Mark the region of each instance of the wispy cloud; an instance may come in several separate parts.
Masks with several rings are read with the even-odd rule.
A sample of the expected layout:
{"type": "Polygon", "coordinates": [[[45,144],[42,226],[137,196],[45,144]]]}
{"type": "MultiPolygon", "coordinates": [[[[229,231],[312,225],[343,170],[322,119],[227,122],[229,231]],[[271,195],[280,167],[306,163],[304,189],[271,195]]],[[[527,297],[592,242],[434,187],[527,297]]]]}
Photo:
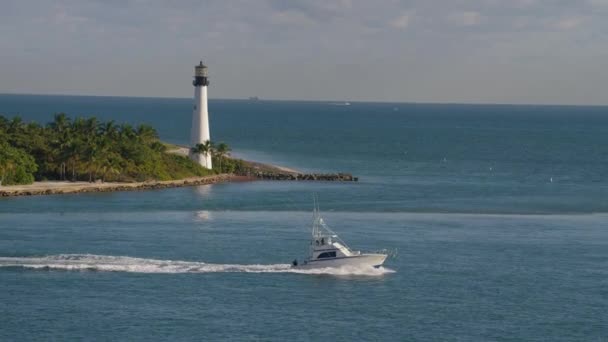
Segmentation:
{"type": "Polygon", "coordinates": [[[479,12],[475,11],[456,11],[458,12],[453,12],[448,15],[448,21],[453,24],[460,26],[475,26],[479,24],[482,20],[482,16],[479,12]]]}
{"type": "Polygon", "coordinates": [[[410,13],[404,13],[389,22],[389,26],[390,26],[397,29],[405,29],[409,26],[411,15],[410,13]]]}
{"type": "Polygon", "coordinates": [[[554,27],[558,29],[565,30],[570,30],[578,28],[582,23],[583,25],[584,19],[581,17],[567,17],[557,20],[553,25],[554,27]]]}
{"type": "Polygon", "coordinates": [[[314,21],[329,21],[337,17],[344,15],[344,12],[352,8],[352,2],[348,0],[292,0],[288,1],[278,0],[271,0],[270,4],[272,8],[280,13],[288,13],[287,15],[294,17],[304,16],[314,21]]]}
{"type": "Polygon", "coordinates": [[[587,0],[589,4],[593,6],[604,7],[608,7],[608,0],[587,0]]]}

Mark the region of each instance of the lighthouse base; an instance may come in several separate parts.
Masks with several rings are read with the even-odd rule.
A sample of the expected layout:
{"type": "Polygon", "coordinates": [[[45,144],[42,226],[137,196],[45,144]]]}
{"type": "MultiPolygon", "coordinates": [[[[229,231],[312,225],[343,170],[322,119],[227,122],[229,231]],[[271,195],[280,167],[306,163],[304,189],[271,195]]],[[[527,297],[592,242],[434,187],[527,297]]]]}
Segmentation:
{"type": "Polygon", "coordinates": [[[207,153],[190,153],[190,159],[192,160],[203,167],[207,168],[208,169],[212,169],[212,166],[211,155],[207,153]]]}

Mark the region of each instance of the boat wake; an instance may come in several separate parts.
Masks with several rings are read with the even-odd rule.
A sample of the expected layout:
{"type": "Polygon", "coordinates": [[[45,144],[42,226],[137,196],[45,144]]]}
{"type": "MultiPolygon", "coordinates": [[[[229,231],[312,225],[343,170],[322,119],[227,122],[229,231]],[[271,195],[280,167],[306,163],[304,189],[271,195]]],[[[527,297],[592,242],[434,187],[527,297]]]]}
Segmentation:
{"type": "Polygon", "coordinates": [[[345,276],[379,276],[396,272],[385,267],[375,268],[368,267],[364,268],[343,267],[339,268],[293,269],[290,264],[271,264],[267,265],[259,264],[244,265],[240,264],[215,264],[200,262],[165,260],[150,259],[121,256],[111,256],[84,254],[62,254],[42,257],[0,257],[0,267],[16,267],[32,269],[78,271],[91,271],[116,272],[174,274],[181,273],[288,273],[345,276]]]}

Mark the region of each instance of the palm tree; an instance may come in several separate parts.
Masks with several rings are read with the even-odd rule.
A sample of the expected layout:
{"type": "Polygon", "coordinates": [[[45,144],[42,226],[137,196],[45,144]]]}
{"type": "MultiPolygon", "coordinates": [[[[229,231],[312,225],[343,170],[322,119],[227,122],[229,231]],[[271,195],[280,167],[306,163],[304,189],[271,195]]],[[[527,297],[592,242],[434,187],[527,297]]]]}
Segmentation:
{"type": "Polygon", "coordinates": [[[115,139],[117,137],[118,133],[118,127],[115,123],[113,119],[101,125],[101,133],[105,136],[111,139],[115,139]]]}
{"type": "Polygon", "coordinates": [[[84,121],[84,133],[88,135],[86,136],[90,139],[94,138],[97,134],[100,128],[100,124],[97,119],[96,117],[90,117],[84,121]]]}
{"type": "Polygon", "coordinates": [[[102,173],[102,182],[106,182],[106,177],[108,174],[116,176],[121,174],[121,166],[119,162],[120,156],[114,152],[109,152],[105,154],[101,158],[99,165],[99,169],[102,173]]]}
{"type": "Polygon", "coordinates": [[[16,133],[22,128],[23,124],[21,117],[17,116],[16,116],[9,121],[8,125],[8,129],[9,133],[16,133]]]}
{"type": "Polygon", "coordinates": [[[61,134],[62,133],[70,127],[70,118],[64,113],[59,113],[54,115],[54,121],[50,124],[51,128],[61,134]]]}
{"type": "Polygon", "coordinates": [[[148,125],[142,124],[137,127],[136,132],[140,140],[146,145],[158,140],[158,134],[156,130],[152,127],[148,125]]]}
{"type": "Polygon", "coordinates": [[[66,146],[64,151],[68,166],[71,164],[72,174],[72,181],[77,181],[77,169],[79,169],[79,163],[81,159],[81,155],[83,155],[83,145],[78,136],[71,137],[66,143],[66,146]]]}
{"type": "Polygon", "coordinates": [[[208,140],[203,143],[199,143],[195,145],[195,146],[191,148],[191,152],[194,154],[203,154],[207,155],[209,153],[213,153],[214,149],[213,143],[208,140]]]}
{"type": "Polygon", "coordinates": [[[0,115],[0,131],[5,131],[7,130],[9,126],[9,122],[8,118],[3,117],[5,116],[0,115]]]}
{"type": "Polygon", "coordinates": [[[18,115],[9,121],[9,125],[7,131],[9,138],[9,143],[13,146],[20,148],[27,148],[29,144],[29,137],[27,133],[26,126],[22,119],[18,115]]]}
{"type": "Polygon", "coordinates": [[[10,155],[8,155],[8,149],[5,150],[7,151],[1,151],[0,156],[0,185],[2,185],[2,182],[6,179],[4,178],[9,178],[11,174],[15,167],[14,161],[10,159],[10,155]],[[1,155],[4,154],[6,155],[1,155]]]}
{"type": "Polygon", "coordinates": [[[225,143],[221,142],[216,146],[215,151],[215,155],[218,159],[220,164],[219,168],[221,173],[223,171],[222,166],[222,162],[225,156],[229,155],[231,150],[231,148],[225,143]]]}
{"type": "Polygon", "coordinates": [[[213,154],[215,150],[213,143],[208,140],[203,143],[199,143],[194,146],[190,150],[192,154],[203,154],[204,156],[208,156],[209,154],[213,154]]]}
{"type": "Polygon", "coordinates": [[[120,134],[122,139],[127,140],[133,140],[136,136],[137,135],[132,126],[128,124],[122,124],[120,127],[120,134]]]}
{"type": "Polygon", "coordinates": [[[3,182],[6,178],[10,179],[11,175],[15,168],[15,163],[10,157],[12,156],[8,155],[4,155],[6,156],[0,156],[0,184],[1,186],[3,182]]]}
{"type": "Polygon", "coordinates": [[[58,171],[60,180],[66,180],[67,166],[70,155],[69,157],[68,149],[72,139],[72,129],[70,117],[67,117],[65,113],[60,113],[54,115],[54,121],[49,124],[46,131],[48,135],[47,139],[51,141],[50,151],[47,155],[47,159],[50,159],[51,163],[53,169],[58,171]]]}

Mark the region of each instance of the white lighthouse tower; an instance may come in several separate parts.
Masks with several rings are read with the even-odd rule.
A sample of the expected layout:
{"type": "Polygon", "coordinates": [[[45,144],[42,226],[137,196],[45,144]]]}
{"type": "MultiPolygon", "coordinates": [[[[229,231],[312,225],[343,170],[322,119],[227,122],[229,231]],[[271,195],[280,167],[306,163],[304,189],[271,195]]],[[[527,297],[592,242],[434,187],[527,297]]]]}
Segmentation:
{"type": "MultiPolygon", "coordinates": [[[[209,84],[207,67],[201,61],[200,64],[195,66],[195,72],[193,84],[195,88],[194,97],[194,107],[192,119],[191,138],[191,146],[194,147],[198,144],[204,144],[210,140],[208,107],[207,100],[207,87],[209,84]]],[[[206,168],[211,169],[212,167],[211,153],[196,153],[190,152],[190,158],[194,161],[206,168]]]]}

